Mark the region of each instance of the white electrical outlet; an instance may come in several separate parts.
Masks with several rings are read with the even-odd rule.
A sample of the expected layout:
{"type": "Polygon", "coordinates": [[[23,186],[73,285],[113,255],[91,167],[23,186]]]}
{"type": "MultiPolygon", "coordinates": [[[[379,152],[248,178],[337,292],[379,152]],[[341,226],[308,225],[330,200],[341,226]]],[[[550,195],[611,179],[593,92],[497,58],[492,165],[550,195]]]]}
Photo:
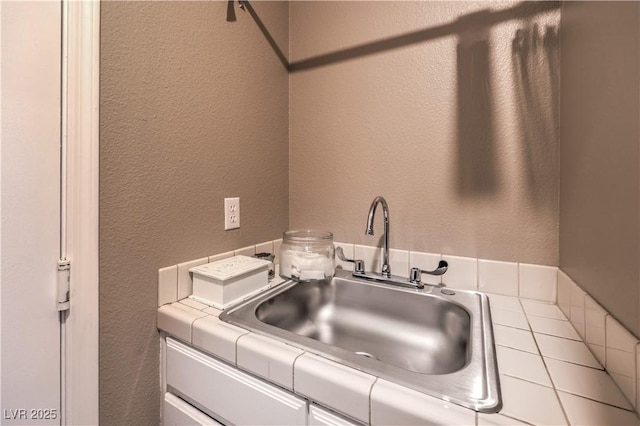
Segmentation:
{"type": "Polygon", "coordinates": [[[224,198],[225,208],[225,230],[235,229],[240,227],[240,205],[239,196],[234,198],[224,198]]]}

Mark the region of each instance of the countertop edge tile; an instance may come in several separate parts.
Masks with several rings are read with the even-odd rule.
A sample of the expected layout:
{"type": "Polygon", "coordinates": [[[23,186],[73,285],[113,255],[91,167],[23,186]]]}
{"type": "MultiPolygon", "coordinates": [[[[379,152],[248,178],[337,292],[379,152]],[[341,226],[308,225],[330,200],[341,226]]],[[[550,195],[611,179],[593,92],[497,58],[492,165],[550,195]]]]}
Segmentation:
{"type": "Polygon", "coordinates": [[[295,359],[294,368],[294,392],[316,401],[322,404],[326,404],[334,410],[369,425],[370,415],[370,396],[371,388],[377,379],[376,377],[309,353],[305,353],[295,359]]]}
{"type": "Polygon", "coordinates": [[[242,336],[249,333],[249,331],[224,323],[215,316],[211,315],[196,320],[193,325],[192,342],[194,346],[203,350],[208,353],[223,359],[236,366],[236,341],[242,336]]]}
{"type": "Polygon", "coordinates": [[[177,302],[164,305],[158,308],[157,313],[157,328],[186,342],[192,343],[192,324],[198,319],[209,315],[208,314],[177,302]]]}
{"type": "Polygon", "coordinates": [[[268,338],[254,333],[249,333],[239,337],[236,346],[236,358],[238,367],[242,368],[255,374],[272,381],[290,390],[293,390],[294,364],[295,360],[304,353],[304,350],[268,338]]]}
{"type": "Polygon", "coordinates": [[[393,383],[383,379],[379,379],[374,383],[371,393],[371,425],[377,425],[382,424],[387,425],[391,424],[414,425],[476,425],[476,413],[473,411],[393,383]]]}

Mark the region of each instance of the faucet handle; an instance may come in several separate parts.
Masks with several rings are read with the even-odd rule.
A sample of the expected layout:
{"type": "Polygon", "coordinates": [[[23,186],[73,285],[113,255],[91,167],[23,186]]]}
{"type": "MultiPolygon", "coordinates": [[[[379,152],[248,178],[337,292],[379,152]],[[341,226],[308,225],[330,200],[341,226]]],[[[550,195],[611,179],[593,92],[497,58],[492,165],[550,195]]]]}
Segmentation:
{"type": "Polygon", "coordinates": [[[448,263],[442,259],[439,263],[437,268],[431,271],[425,271],[415,267],[411,269],[410,274],[409,281],[413,283],[420,283],[422,274],[425,273],[431,275],[437,275],[435,276],[443,275],[447,271],[448,267],[448,263]]]}
{"type": "Polygon", "coordinates": [[[348,259],[344,254],[342,247],[336,247],[335,252],[339,259],[343,261],[348,262],[354,263],[354,272],[359,273],[364,273],[365,269],[364,262],[364,260],[358,259],[348,259]]]}

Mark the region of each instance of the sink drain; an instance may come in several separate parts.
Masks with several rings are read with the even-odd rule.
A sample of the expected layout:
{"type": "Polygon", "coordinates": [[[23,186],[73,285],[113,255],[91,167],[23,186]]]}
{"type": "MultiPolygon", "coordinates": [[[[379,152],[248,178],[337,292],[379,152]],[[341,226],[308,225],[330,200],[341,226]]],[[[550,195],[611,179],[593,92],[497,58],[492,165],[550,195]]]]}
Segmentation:
{"type": "Polygon", "coordinates": [[[377,357],[367,352],[361,351],[356,351],[355,354],[363,356],[369,358],[376,359],[377,361],[377,357]]]}

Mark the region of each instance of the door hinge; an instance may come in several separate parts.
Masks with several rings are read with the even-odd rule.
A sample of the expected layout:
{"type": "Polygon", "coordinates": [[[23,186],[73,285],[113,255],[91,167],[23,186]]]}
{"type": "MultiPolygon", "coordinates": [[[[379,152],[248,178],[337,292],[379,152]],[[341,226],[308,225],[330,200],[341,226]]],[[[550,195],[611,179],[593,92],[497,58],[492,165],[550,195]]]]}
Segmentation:
{"type": "Polygon", "coordinates": [[[57,263],[57,307],[57,311],[64,311],[69,310],[70,306],[70,261],[66,260],[59,260],[57,263]]]}

